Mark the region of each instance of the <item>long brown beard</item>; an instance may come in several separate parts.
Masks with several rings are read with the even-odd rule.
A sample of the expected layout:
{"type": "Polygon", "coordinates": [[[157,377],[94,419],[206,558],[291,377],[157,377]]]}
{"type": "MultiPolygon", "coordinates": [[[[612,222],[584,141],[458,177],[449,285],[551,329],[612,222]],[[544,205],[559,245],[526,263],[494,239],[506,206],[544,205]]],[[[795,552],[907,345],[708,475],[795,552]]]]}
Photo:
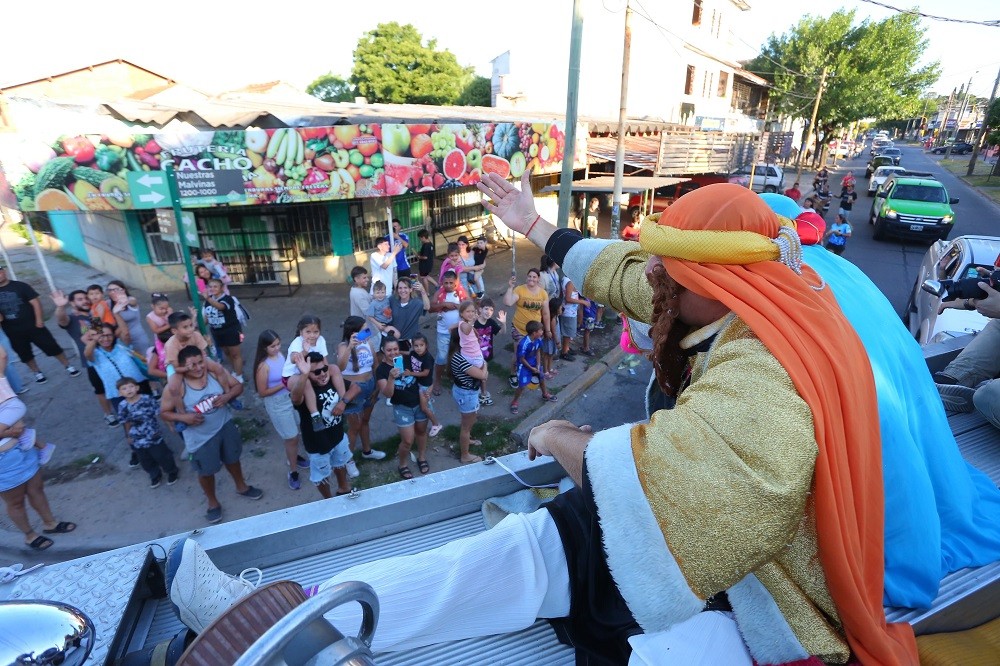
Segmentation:
{"type": "Polygon", "coordinates": [[[679,313],[679,295],[685,289],[670,277],[662,265],[656,265],[649,274],[649,280],[653,287],[653,324],[650,330],[653,347],[649,357],[654,366],[657,382],[663,392],[672,397],[676,397],[680,389],[687,363],[687,356],[681,352],[680,342],[689,332],[688,326],[676,320],[679,313]]]}

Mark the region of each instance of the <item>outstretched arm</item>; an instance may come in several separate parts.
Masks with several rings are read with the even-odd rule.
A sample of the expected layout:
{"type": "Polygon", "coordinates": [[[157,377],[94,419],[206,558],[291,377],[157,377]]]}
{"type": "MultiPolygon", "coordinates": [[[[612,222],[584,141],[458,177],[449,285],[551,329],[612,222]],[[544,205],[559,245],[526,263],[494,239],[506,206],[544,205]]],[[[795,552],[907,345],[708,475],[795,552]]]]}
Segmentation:
{"type": "Polygon", "coordinates": [[[482,202],[486,209],[499,217],[508,228],[527,237],[540,248],[544,249],[549,238],[556,229],[554,225],[539,216],[535,208],[534,197],[530,185],[531,170],[526,170],[520,180],[520,189],[504,179],[493,173],[484,174],[480,182],[475,185],[489,200],[482,202]]]}

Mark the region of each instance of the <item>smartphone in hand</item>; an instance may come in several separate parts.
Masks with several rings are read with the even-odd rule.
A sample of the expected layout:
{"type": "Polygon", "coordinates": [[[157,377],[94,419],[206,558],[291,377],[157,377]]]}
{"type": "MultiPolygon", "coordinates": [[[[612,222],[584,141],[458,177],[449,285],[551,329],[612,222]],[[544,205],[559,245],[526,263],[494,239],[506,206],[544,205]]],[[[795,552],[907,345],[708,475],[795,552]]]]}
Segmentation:
{"type": "Polygon", "coordinates": [[[404,372],[403,362],[403,358],[401,355],[393,358],[393,364],[395,368],[397,368],[400,372],[404,372]]]}

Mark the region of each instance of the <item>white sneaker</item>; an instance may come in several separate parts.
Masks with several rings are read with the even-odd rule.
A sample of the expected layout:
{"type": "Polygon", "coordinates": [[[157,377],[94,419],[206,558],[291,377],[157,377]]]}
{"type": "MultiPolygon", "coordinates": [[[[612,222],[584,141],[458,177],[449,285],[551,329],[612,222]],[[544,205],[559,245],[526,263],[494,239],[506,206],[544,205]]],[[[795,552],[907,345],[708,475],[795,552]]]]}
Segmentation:
{"type": "Polygon", "coordinates": [[[378,450],[373,449],[367,453],[362,451],[361,457],[368,460],[383,460],[386,456],[385,452],[378,450]]]}
{"type": "Polygon", "coordinates": [[[51,443],[47,443],[44,448],[40,449],[38,454],[39,460],[39,465],[44,465],[48,463],[51,459],[57,446],[51,443]]]}
{"type": "Polygon", "coordinates": [[[347,462],[345,466],[347,471],[348,477],[353,479],[360,476],[360,472],[357,467],[355,461],[352,459],[347,462]]]}
{"type": "Polygon", "coordinates": [[[200,544],[190,539],[183,539],[176,542],[171,548],[167,559],[166,586],[175,611],[182,622],[195,632],[200,633],[225,611],[260,585],[263,577],[262,572],[255,568],[246,569],[237,577],[224,573],[215,566],[200,544]],[[259,575],[255,584],[244,578],[249,572],[255,572],[259,575]]]}

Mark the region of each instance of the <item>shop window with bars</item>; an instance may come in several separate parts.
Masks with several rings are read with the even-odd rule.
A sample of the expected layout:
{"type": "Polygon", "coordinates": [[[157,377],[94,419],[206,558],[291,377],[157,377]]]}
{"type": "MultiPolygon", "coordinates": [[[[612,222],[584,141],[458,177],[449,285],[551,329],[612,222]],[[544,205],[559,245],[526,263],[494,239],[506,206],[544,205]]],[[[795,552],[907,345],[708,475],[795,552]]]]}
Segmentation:
{"type": "Polygon", "coordinates": [[[161,233],[155,210],[142,210],[137,212],[150,255],[151,262],[156,265],[171,264],[181,264],[181,251],[178,243],[164,239],[161,233]]]}
{"type": "Polygon", "coordinates": [[[479,221],[487,217],[487,213],[482,204],[482,196],[476,187],[472,186],[438,191],[430,194],[428,202],[431,222],[431,228],[435,231],[444,231],[479,221]]]}
{"type": "Polygon", "coordinates": [[[331,255],[332,245],[328,212],[326,205],[294,205],[292,206],[265,206],[257,209],[261,218],[270,221],[272,229],[289,234],[294,237],[296,246],[300,255],[305,257],[331,255]]]}

